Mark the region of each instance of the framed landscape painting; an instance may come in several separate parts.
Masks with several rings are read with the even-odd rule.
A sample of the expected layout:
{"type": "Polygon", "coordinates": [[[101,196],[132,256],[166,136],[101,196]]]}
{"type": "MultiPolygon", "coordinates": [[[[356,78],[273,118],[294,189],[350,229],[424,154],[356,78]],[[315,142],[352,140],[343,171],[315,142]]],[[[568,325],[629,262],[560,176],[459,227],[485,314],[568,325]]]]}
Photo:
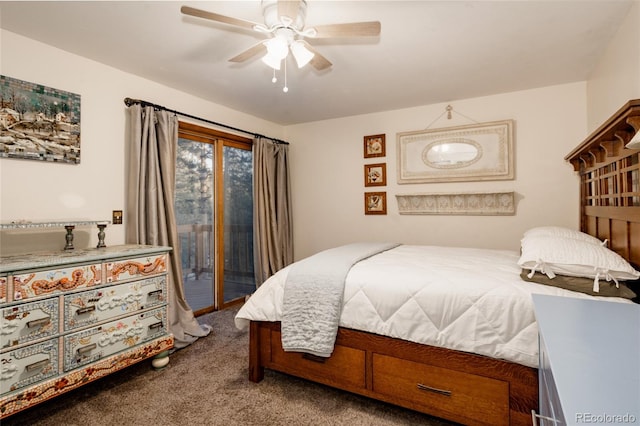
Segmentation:
{"type": "Polygon", "coordinates": [[[26,159],[76,164],[80,163],[80,95],[9,77],[0,75],[0,158],[26,159]]]}

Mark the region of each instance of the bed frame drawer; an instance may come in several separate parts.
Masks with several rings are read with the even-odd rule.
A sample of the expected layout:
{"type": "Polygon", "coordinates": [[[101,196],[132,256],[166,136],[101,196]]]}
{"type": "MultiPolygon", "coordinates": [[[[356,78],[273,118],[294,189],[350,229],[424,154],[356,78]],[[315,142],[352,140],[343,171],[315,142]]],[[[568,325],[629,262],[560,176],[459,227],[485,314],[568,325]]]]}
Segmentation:
{"type": "Polygon", "coordinates": [[[509,425],[509,387],[507,382],[471,374],[379,354],[373,354],[373,391],[390,397],[399,398],[435,413],[442,413],[443,417],[456,418],[466,424],[479,424],[476,419],[484,419],[488,425],[509,425]]]}
{"type": "Polygon", "coordinates": [[[316,357],[297,352],[285,352],[282,347],[280,333],[273,331],[271,338],[271,354],[272,368],[277,369],[278,365],[287,367],[287,371],[295,370],[298,376],[329,385],[334,385],[338,383],[346,383],[355,388],[365,388],[365,351],[358,349],[336,345],[333,354],[328,358],[316,357]]]}
{"type": "Polygon", "coordinates": [[[306,358],[300,353],[283,352],[281,344],[281,328],[279,322],[251,322],[250,324],[249,379],[257,383],[263,379],[265,369],[274,370],[400,406],[468,425],[491,425],[532,426],[531,410],[538,410],[538,373],[536,369],[483,356],[440,348],[345,328],[339,328],[334,354],[321,364],[306,358]],[[433,392],[424,386],[451,392],[449,397],[446,392],[433,392]],[[425,385],[418,389],[418,383],[425,385]]]}

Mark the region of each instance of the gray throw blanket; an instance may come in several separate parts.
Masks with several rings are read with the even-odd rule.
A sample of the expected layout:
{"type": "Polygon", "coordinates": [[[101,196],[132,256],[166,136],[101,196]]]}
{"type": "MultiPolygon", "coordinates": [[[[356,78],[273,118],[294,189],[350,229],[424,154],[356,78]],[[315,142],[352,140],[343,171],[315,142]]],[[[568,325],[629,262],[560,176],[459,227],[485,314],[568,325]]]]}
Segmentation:
{"type": "Polygon", "coordinates": [[[345,279],[352,266],[359,261],[400,245],[396,243],[355,243],[323,251],[293,264],[284,286],[282,321],[281,319],[282,343],[284,351],[303,352],[322,357],[328,357],[333,353],[342,308],[345,279]]]}

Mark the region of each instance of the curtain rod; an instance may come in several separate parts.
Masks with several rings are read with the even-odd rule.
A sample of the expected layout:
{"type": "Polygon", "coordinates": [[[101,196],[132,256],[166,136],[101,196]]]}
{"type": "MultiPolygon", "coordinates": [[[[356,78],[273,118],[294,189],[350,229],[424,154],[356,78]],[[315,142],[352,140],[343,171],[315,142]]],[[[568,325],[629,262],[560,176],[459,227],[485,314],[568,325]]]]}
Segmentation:
{"type": "Polygon", "coordinates": [[[150,106],[156,109],[161,109],[172,113],[204,122],[228,129],[251,135],[257,138],[266,138],[271,140],[275,142],[275,143],[289,145],[289,143],[285,141],[278,139],[273,138],[256,133],[237,128],[213,121],[195,116],[185,113],[170,109],[163,106],[142,100],[134,99],[128,97],[124,99],[124,103],[128,106],[135,104],[139,104],[143,107],[150,106]]]}

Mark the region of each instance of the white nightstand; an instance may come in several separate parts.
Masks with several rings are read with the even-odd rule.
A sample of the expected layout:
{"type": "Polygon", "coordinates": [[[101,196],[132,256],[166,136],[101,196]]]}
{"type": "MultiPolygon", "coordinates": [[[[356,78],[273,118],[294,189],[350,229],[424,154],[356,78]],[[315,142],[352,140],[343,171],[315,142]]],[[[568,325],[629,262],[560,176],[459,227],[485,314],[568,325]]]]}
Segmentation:
{"type": "Polygon", "coordinates": [[[541,295],[533,295],[536,316],[539,328],[540,356],[539,378],[540,398],[540,413],[536,416],[541,425],[620,424],[640,424],[640,305],[597,300],[541,295]]]}

